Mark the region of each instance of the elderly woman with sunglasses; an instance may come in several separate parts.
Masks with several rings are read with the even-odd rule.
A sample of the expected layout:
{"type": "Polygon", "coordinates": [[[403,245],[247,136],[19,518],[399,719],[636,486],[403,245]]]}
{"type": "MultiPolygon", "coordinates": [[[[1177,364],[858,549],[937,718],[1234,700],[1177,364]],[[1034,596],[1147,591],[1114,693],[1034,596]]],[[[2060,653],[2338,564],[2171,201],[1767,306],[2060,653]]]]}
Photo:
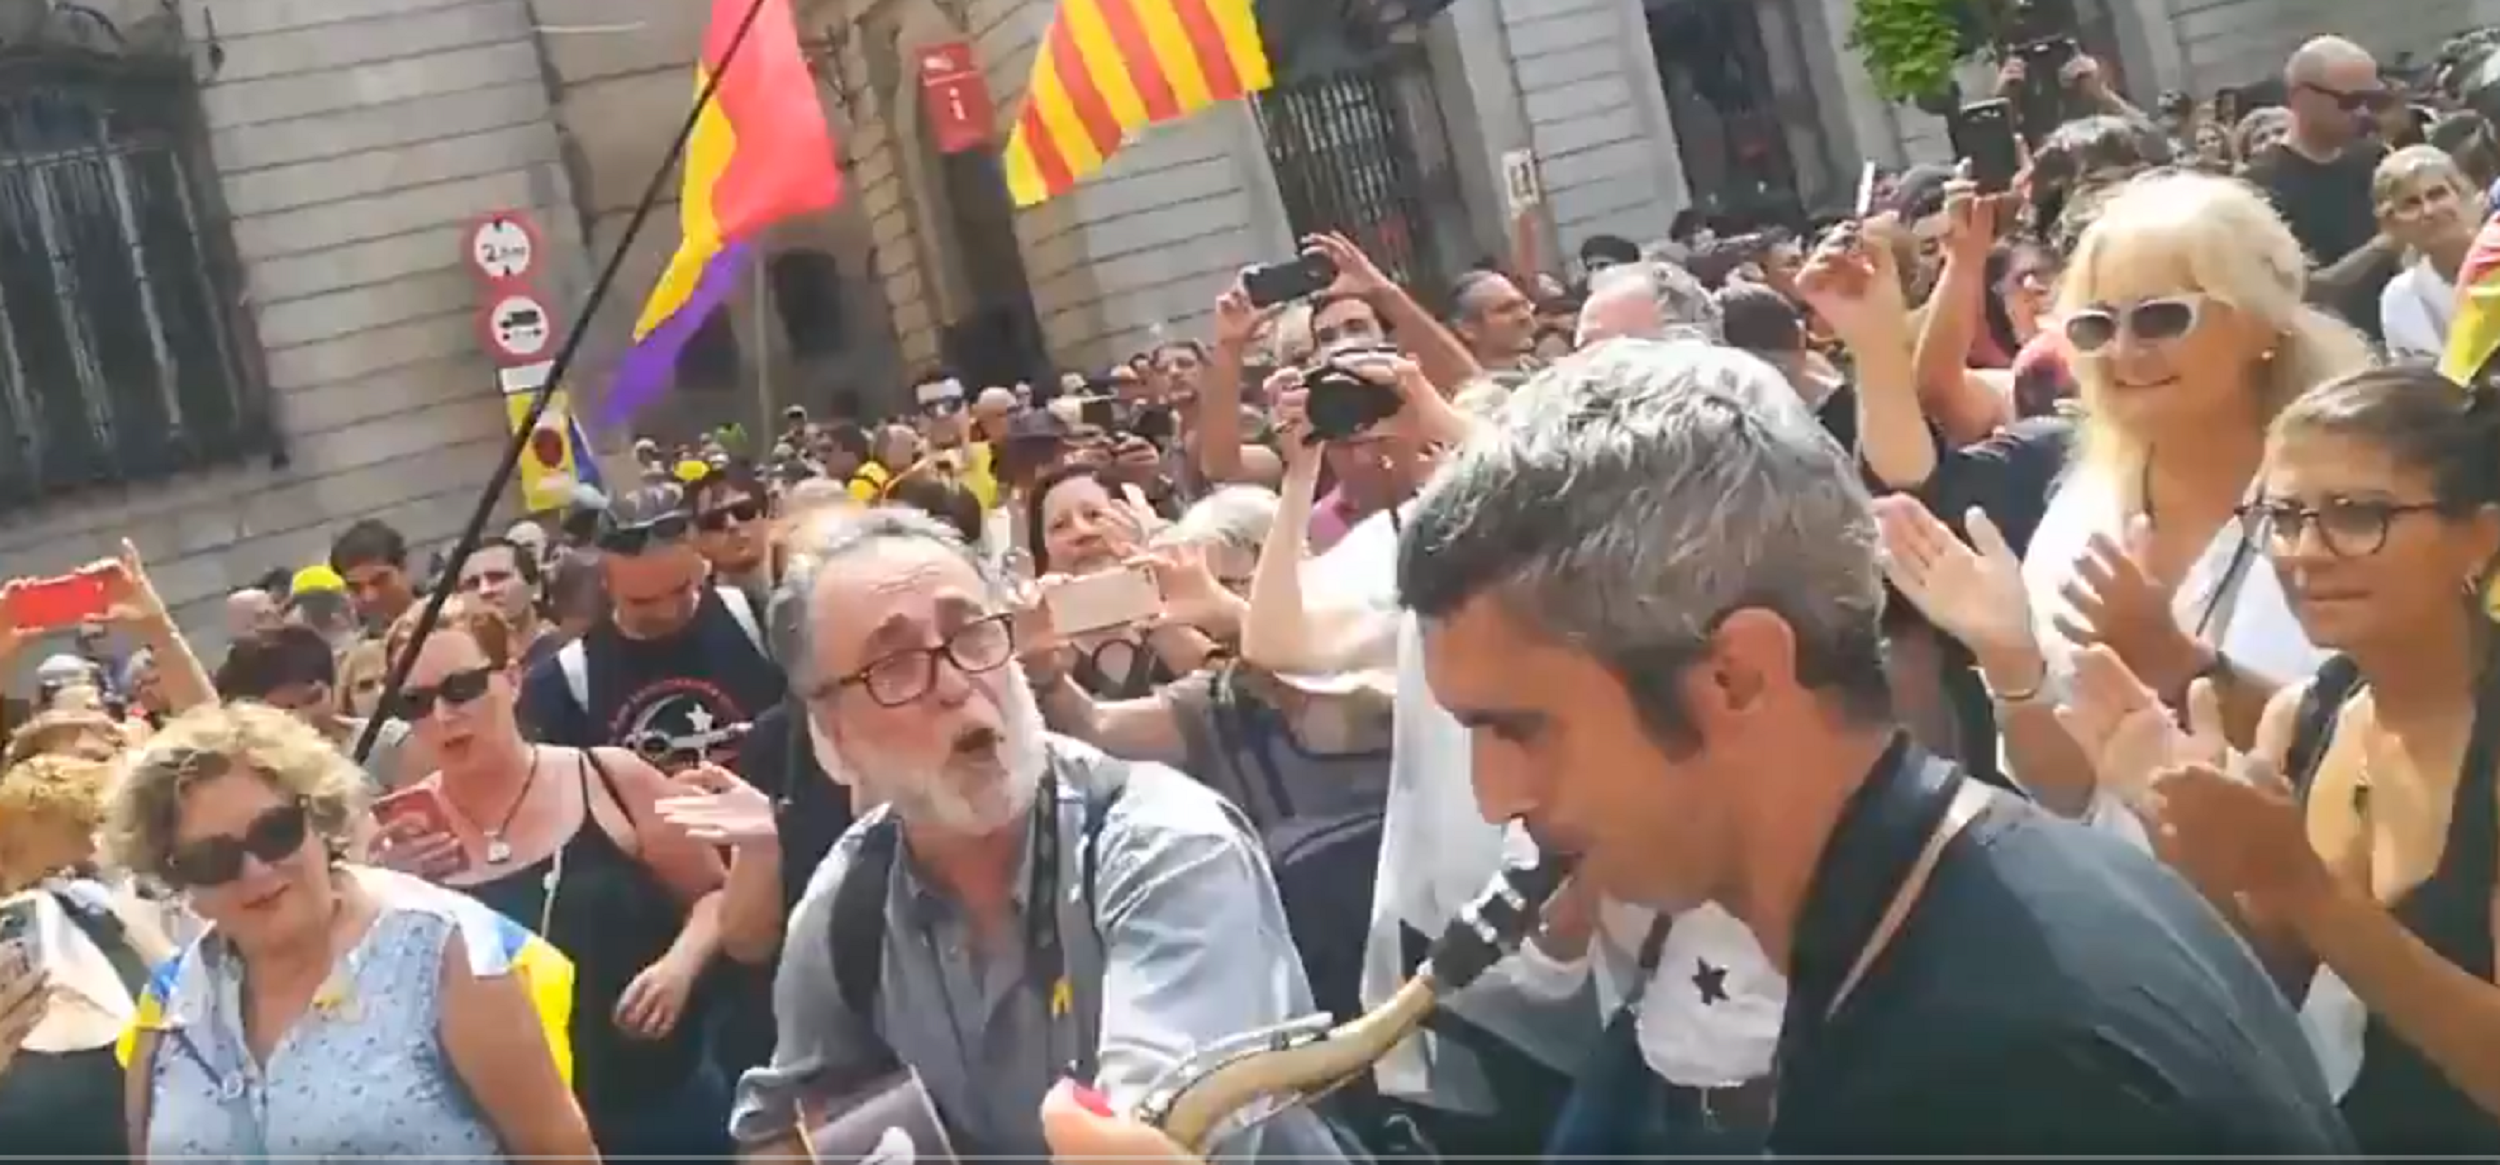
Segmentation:
{"type": "Polygon", "coordinates": [[[122,865],[180,888],[210,929],[157,971],[139,1007],[140,1029],[130,1043],[126,1112],[133,1150],[150,1158],[381,1157],[506,1160],[540,1157],[590,1158],[596,1152],[526,975],[560,972],[562,962],[477,904],[406,877],[349,861],[363,780],[313,729],[279,711],[246,704],[195,711],[172,723],[132,760],[109,805],[107,842],[122,865]]]}
{"type": "Polygon", "coordinates": [[[2080,422],[2032,422],[1971,447],[1941,450],[1925,429],[1884,317],[1900,308],[1841,290],[1849,259],[1827,252],[1810,294],[1828,318],[1845,317],[1860,364],[1861,445],[1869,469],[1884,483],[1919,494],[1885,504],[1886,571],[1903,594],[1976,657],[2001,733],[2006,772],[2043,803],[2143,843],[2142,825],[2121,809],[2137,790],[2101,788],[2090,763],[2059,719],[2081,649],[2104,644],[2175,707],[2195,679],[2213,681],[2235,744],[2247,746],[2270,694],[2321,662],[2237,513],[2253,486],[2269,420],[2308,388],[2369,363],[2359,335],[2304,304],[2303,254],[2285,223],[2246,185],[2207,175],[2176,171],[2138,177],[2115,193],[2074,249],[2056,307],[2083,396],[2080,422]],[[1933,514],[1963,521],[1996,568],[1977,576],[1940,570],[1953,537],[1933,514]]]}
{"type": "MultiPolygon", "coordinates": [[[[388,861],[456,889],[517,921],[565,953],[576,965],[569,1038],[581,1065],[574,1082],[600,1146],[618,1156],[702,1159],[726,1156],[729,1085],[704,1054],[708,995],[696,990],[719,948],[719,897],[725,874],[718,855],[657,816],[655,802],[674,791],[667,777],[630,751],[533,744],[523,737],[516,714],[511,635],[499,611],[461,598],[446,605],[442,623],[419,645],[399,706],[436,768],[398,796],[411,808],[385,802],[379,847],[388,861]]],[[[411,618],[391,635],[396,657],[414,636],[411,618]]]]}

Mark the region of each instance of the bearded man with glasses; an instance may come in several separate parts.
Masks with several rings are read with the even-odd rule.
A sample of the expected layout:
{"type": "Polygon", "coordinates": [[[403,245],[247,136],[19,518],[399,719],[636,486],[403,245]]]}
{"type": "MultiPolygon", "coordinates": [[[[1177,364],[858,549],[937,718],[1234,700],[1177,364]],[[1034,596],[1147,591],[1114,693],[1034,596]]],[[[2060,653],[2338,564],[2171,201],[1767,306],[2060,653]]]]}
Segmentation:
{"type": "Polygon", "coordinates": [[[617,499],[602,513],[594,540],[611,605],[607,614],[580,637],[530,669],[522,687],[521,713],[537,740],[576,748],[625,747],[666,772],[705,762],[734,766],[745,725],[780,699],[786,681],[764,645],[757,612],[744,590],[713,584],[713,568],[693,542],[699,516],[678,484],[663,483],[642,487],[617,499]]]}
{"type": "MultiPolygon", "coordinates": [[[[803,597],[792,655],[809,744],[824,770],[872,809],[840,839],[815,874],[789,925],[773,994],[779,1034],[771,1064],[742,1080],[732,1131],[752,1154],[795,1148],[811,1113],[846,1110],[842,1100],[924,1089],[957,1157],[1046,1157],[1038,1105],[1063,1076],[1132,1105],[1193,1050],[1308,1013],[1313,1003],[1260,843],[1216,792],[1164,766],[1123,762],[1046,731],[1030,681],[1014,663],[1021,639],[1044,633],[1024,619],[1004,580],[935,519],[905,509],[823,514],[797,532],[785,593],[803,597]]],[[[1243,1159],[1340,1159],[1341,1150],[1314,1113],[1293,1110],[1223,1140],[1225,1154],[1243,1159]]]]}

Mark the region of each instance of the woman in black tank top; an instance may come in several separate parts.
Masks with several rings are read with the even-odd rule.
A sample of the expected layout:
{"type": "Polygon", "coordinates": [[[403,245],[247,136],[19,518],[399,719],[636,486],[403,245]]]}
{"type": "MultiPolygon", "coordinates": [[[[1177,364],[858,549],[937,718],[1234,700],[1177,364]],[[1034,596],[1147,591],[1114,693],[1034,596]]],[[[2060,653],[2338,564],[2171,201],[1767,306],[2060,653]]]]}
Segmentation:
{"type": "Polygon", "coordinates": [[[546,938],[573,961],[576,976],[570,1030],[576,1089],[603,1154],[693,1161],[726,1159],[729,1084],[706,1060],[703,980],[717,950],[716,900],[724,875],[717,854],[661,820],[652,806],[670,791],[668,779],[629,752],[530,746],[517,729],[506,632],[494,612],[459,599],[418,653],[399,710],[439,769],[378,807],[377,858],[468,893],[546,938]]]}
{"type": "Polygon", "coordinates": [[[2297,999],[2308,996],[2310,1028],[2357,1144],[2372,1156],[2500,1154],[2500,1063],[2487,1050],[2500,1041],[2500,988],[2495,988],[2495,890],[2500,887],[2500,653],[2481,596],[2500,548],[2500,395],[2486,387],[2463,393],[2427,368],[2370,370],[2321,387],[2288,407],[2275,422],[2253,519],[2308,638],[2340,652],[2309,684],[2282,692],[2269,708],[2257,744],[2282,781],[2257,766],[2234,777],[2194,765],[2157,780],[2155,825],[2173,860],[2241,921],[2297,999]],[[2357,1070],[2335,1019],[2350,1016],[2354,999],[2365,1009],[2357,1070]],[[2321,962],[2335,981],[2311,975],[2321,962]]]}

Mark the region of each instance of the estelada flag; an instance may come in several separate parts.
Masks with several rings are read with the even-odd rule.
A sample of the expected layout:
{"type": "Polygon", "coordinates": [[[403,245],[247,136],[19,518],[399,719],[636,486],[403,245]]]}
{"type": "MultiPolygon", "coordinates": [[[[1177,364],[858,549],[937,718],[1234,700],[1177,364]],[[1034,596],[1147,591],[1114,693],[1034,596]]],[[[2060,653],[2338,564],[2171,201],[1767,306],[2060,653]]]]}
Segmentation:
{"type": "Polygon", "coordinates": [[[2496,216],[2482,226],[2456,278],[2458,301],[2439,368],[2442,375],[2461,385],[2470,382],[2500,350],[2500,216],[2496,216]]]}

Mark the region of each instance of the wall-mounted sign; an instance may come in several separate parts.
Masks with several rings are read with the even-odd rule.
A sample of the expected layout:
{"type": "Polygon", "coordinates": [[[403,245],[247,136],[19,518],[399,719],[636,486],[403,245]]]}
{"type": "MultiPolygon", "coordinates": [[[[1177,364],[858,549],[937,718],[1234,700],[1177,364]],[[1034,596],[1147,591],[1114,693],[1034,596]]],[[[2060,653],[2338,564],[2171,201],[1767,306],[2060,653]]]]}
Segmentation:
{"type": "Polygon", "coordinates": [[[955,153],[990,147],[995,131],[995,107],[972,45],[964,40],[930,45],[916,54],[923,100],[937,149],[942,153],[955,153]]]}
{"type": "Polygon", "coordinates": [[[1505,151],[1501,158],[1506,204],[1510,215],[1515,217],[1541,204],[1543,195],[1535,157],[1532,151],[1524,149],[1505,151]]]}
{"type": "Polygon", "coordinates": [[[501,285],[516,283],[525,279],[534,271],[540,248],[536,228],[527,215],[513,210],[488,215],[473,222],[468,238],[467,257],[474,274],[486,285],[501,285]]]}

